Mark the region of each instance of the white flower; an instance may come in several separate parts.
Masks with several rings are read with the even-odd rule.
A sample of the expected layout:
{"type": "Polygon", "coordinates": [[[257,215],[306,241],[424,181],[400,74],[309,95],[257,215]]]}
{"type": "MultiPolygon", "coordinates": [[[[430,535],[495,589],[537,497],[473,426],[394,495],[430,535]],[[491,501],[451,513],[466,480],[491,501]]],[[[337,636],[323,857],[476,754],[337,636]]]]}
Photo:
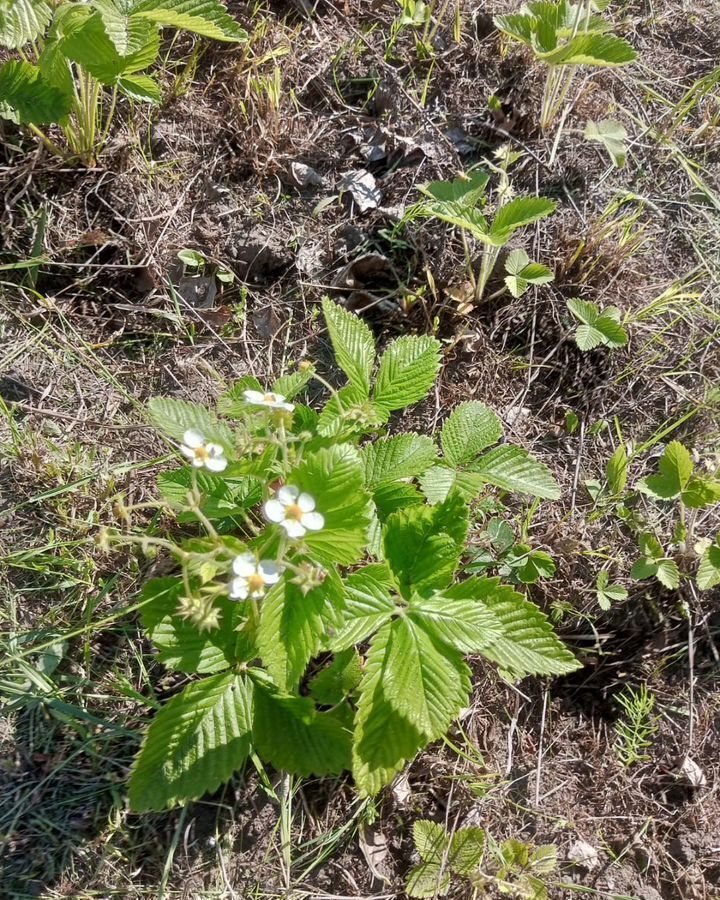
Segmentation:
{"type": "Polygon", "coordinates": [[[191,460],[192,466],[199,468],[204,467],[213,472],[222,472],[227,466],[228,462],[224,455],[224,448],[216,443],[207,442],[201,433],[192,429],[184,432],[183,441],[180,447],[183,454],[191,460]]]}
{"type": "Polygon", "coordinates": [[[247,402],[256,405],[264,406],[275,409],[282,409],[291,412],[294,410],[294,404],[286,402],[284,395],[272,392],[264,392],[253,390],[245,390],[243,393],[247,402]]]}
{"type": "Polygon", "coordinates": [[[264,512],[267,519],[271,522],[278,523],[291,538],[302,538],[308,530],[313,531],[318,531],[324,527],[324,518],[319,512],[315,511],[315,499],[307,493],[301,493],[296,486],[285,485],[279,489],[275,497],[267,501],[264,506],[264,512]]]}
{"type": "Polygon", "coordinates": [[[281,577],[282,569],[277,563],[266,560],[259,561],[252,553],[244,553],[236,557],[233,562],[232,567],[235,577],[231,580],[230,595],[232,599],[244,600],[248,598],[259,598],[263,596],[267,586],[277,583],[281,577]]]}

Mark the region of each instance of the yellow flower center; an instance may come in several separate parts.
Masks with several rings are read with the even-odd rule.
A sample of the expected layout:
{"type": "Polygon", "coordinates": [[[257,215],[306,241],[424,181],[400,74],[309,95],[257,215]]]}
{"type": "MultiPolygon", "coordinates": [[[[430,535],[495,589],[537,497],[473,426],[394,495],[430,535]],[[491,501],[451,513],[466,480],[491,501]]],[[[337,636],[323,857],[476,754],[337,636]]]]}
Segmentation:
{"type": "Polygon", "coordinates": [[[266,393],[263,398],[263,401],[267,403],[272,403],[276,402],[276,395],[273,393],[266,393]]]}
{"type": "Polygon", "coordinates": [[[251,593],[262,592],[265,584],[262,574],[258,573],[249,575],[247,580],[248,588],[251,593]]]}
{"type": "Polygon", "coordinates": [[[207,460],[210,455],[206,447],[202,446],[194,449],[194,454],[195,458],[202,460],[207,460]]]}
{"type": "Polygon", "coordinates": [[[285,518],[301,522],[304,512],[298,504],[294,503],[286,507],[285,514],[285,518]]]}

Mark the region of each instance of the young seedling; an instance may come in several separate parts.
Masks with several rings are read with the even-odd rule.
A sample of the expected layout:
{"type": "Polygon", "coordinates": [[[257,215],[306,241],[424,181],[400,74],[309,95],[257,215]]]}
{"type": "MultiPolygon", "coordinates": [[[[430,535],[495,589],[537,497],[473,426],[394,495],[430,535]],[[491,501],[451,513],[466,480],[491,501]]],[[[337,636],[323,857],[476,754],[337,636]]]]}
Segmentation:
{"type": "Polygon", "coordinates": [[[0,11],[0,44],[17,52],[20,58],[7,60],[0,67],[0,116],[30,128],[54,154],[79,158],[85,165],[93,165],[108,138],[119,94],[136,101],[157,104],[161,100],[159,84],[148,72],[160,53],[160,30],[166,26],[222,41],[244,41],[248,36],[229,15],[219,0],[112,0],[85,4],[64,0],[50,5],[42,0],[19,0],[12,2],[6,12],[0,11]],[[58,145],[39,127],[58,123],[65,137],[68,149],[58,145]],[[107,106],[105,88],[112,90],[107,106]]]}
{"type": "Polygon", "coordinates": [[[629,336],[620,322],[620,312],[617,307],[609,306],[601,309],[597,304],[577,298],[567,300],[567,306],[572,315],[581,323],[575,331],[575,341],[580,350],[587,351],[602,345],[611,349],[616,349],[626,345],[629,336]]]}
{"type": "Polygon", "coordinates": [[[642,556],[633,564],[630,574],[634,580],[644,580],[655,577],[667,589],[677,589],[680,581],[680,573],[676,562],[666,554],[662,546],[655,536],[651,534],[643,534],[640,538],[640,549],[642,556]]]}
{"type": "Polygon", "coordinates": [[[620,585],[611,583],[607,569],[602,569],[598,574],[596,582],[596,594],[600,608],[606,611],[609,610],[614,602],[621,602],[628,598],[628,591],[620,585]]]}
{"type": "Polygon", "coordinates": [[[551,126],[564,104],[573,82],[576,71],[580,66],[613,67],[629,64],[637,60],[637,53],[627,41],[611,33],[611,25],[594,11],[603,11],[608,5],[609,0],[584,0],[576,5],[563,0],[557,2],[529,2],[518,13],[494,17],[496,26],[511,39],[520,42],[532,50],[536,60],[548,67],[540,117],[541,129],[546,130],[551,126]]]}
{"type": "Polygon", "coordinates": [[[710,475],[695,475],[695,464],[690,453],[684,445],[676,440],[668,444],[659,461],[657,474],[651,475],[639,482],[637,489],[654,498],[665,501],[678,500],[683,508],[700,509],[720,501],[720,480],[710,475]]]}
{"type": "Polygon", "coordinates": [[[613,120],[606,119],[595,122],[588,120],[583,135],[586,140],[602,144],[610,157],[612,163],[616,168],[621,168],[625,165],[627,158],[627,133],[622,124],[613,120]]]}
{"type": "Polygon", "coordinates": [[[531,262],[526,252],[520,248],[510,252],[505,263],[506,276],[505,283],[513,297],[519,298],[528,290],[531,285],[541,285],[551,282],[554,278],[553,272],[543,264],[531,262]]]}
{"type": "MultiPolygon", "coordinates": [[[[483,250],[479,275],[475,278],[467,242],[465,247],[469,274],[475,285],[475,302],[481,300],[488,281],[494,269],[500,252],[516,231],[551,214],[556,208],[556,202],[544,197],[511,197],[512,189],[507,176],[507,167],[518,157],[508,156],[503,166],[499,189],[495,193],[495,211],[491,219],[486,208],[488,203],[487,190],[491,175],[483,170],[477,169],[450,182],[439,181],[431,183],[420,189],[427,199],[416,206],[410,214],[430,218],[437,218],[460,229],[464,240],[469,235],[481,243],[483,250]]],[[[543,279],[536,284],[552,279],[545,268],[533,264],[529,275],[543,279]]],[[[513,282],[514,286],[519,286],[519,282],[513,282]]]]}
{"type": "MultiPolygon", "coordinates": [[[[464,403],[451,413],[440,432],[440,448],[430,436],[412,433],[386,434],[391,414],[426,397],[440,369],[440,342],[429,336],[405,336],[391,342],[377,363],[375,342],[369,327],[355,315],[325,300],[323,310],[338,367],[347,375],[348,384],[332,392],[320,412],[296,400],[312,378],[327,386],[310,364],[266,387],[254,378],[243,378],[222,397],[217,412],[190,402],[158,398],[150,403],[150,419],[175,445],[187,464],[160,476],[158,506],[192,529],[184,539],[133,534],[130,529],[103,535],[103,544],[134,542],[164,551],[176,561],[177,573],[147,581],[142,594],[142,624],[165,666],[196,676],[159,711],[148,731],[130,778],[130,802],[137,811],[166,808],[197,798],[228,780],[252,753],[279,770],[305,777],[352,771],[360,795],[373,796],[425,745],[442,737],[469,700],[472,674],[463,656],[480,652],[512,680],[530,674],[565,674],[579,665],[556,636],[544,614],[500,578],[463,575],[471,504],[490,486],[554,499],[560,492],[548,469],[521,448],[503,443],[500,419],[479,402],[464,403]]],[[[132,521],[132,507],[122,507],[123,522],[132,521]]]]}
{"type": "Polygon", "coordinates": [[[698,589],[703,591],[708,590],[720,585],[720,534],[718,534],[713,542],[709,540],[700,543],[698,549],[700,553],[700,561],[696,577],[696,581],[698,589]]]}
{"type": "Polygon", "coordinates": [[[550,578],[555,574],[556,567],[552,557],[546,551],[536,550],[526,543],[516,543],[513,531],[506,522],[498,518],[494,518],[489,521],[485,537],[490,545],[492,552],[482,550],[474,554],[466,570],[473,573],[483,572],[496,568],[499,575],[516,584],[534,584],[542,578],[550,578]]]}

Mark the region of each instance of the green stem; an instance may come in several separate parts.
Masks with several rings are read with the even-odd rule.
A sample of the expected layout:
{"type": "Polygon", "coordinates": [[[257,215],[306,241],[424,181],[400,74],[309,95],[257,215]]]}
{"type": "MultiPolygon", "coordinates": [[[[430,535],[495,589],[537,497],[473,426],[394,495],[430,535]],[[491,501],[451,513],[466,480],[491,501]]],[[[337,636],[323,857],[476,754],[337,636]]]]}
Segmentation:
{"type": "Polygon", "coordinates": [[[39,128],[33,124],[30,124],[29,127],[32,132],[38,136],[48,150],[55,155],[62,157],[65,153],[62,148],[53,141],[39,128]]]}
{"type": "Polygon", "coordinates": [[[476,286],[475,295],[476,303],[481,300],[488,281],[495,267],[501,248],[493,246],[487,246],[484,251],[481,263],[480,271],[476,286]]]}

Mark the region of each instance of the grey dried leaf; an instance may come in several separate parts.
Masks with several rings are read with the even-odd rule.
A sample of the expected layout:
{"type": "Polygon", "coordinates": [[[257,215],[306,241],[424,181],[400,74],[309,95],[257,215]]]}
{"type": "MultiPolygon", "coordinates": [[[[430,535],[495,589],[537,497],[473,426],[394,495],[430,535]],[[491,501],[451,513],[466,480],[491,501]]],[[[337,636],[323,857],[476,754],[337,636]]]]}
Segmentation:
{"type": "Polygon", "coordinates": [[[361,213],[378,207],[382,199],[382,192],[377,186],[375,178],[369,171],[363,169],[347,174],[341,183],[341,190],[349,192],[361,213]]]}

